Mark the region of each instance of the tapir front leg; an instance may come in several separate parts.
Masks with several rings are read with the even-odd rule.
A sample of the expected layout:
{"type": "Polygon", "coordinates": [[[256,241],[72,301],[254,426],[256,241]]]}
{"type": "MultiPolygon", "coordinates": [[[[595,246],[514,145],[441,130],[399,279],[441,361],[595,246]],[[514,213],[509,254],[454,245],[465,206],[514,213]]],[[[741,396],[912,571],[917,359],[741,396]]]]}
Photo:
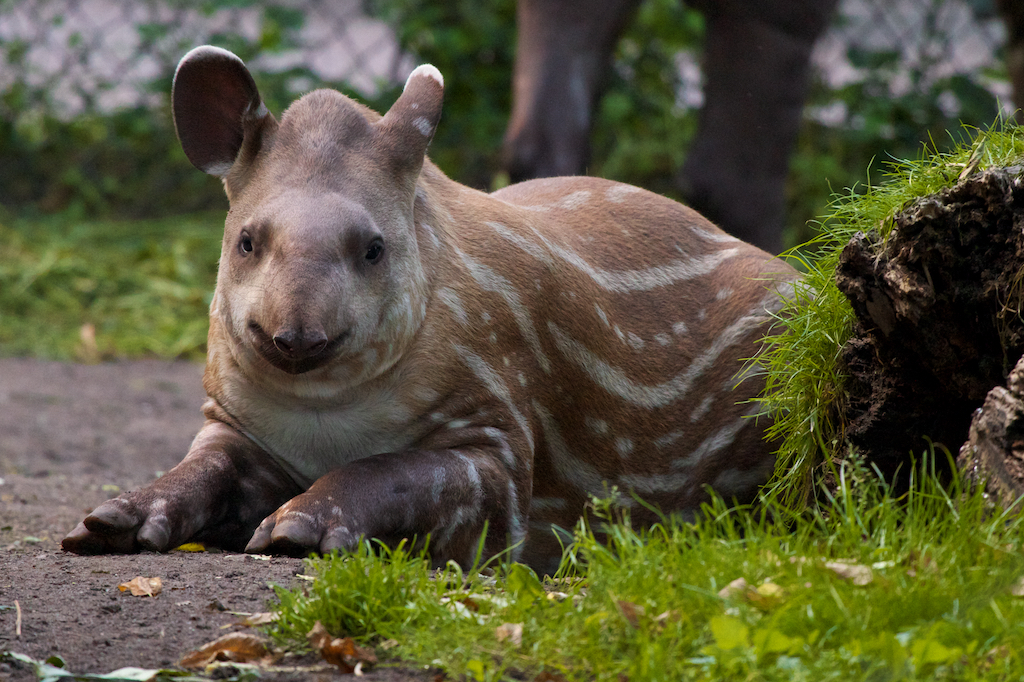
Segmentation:
{"type": "Polygon", "coordinates": [[[267,453],[238,431],[219,421],[209,420],[199,432],[184,460],[149,486],[125,494],[101,504],[63,539],[62,549],[81,554],[136,552],[140,550],[166,551],[186,542],[197,541],[234,550],[241,549],[261,520],[281,504],[302,490],[267,453]]]}
{"type": "Polygon", "coordinates": [[[429,539],[429,550],[436,565],[452,559],[463,564],[471,563],[486,522],[488,529],[484,555],[491,556],[523,541],[525,524],[515,481],[488,448],[453,450],[420,450],[382,454],[354,461],[321,477],[304,493],[287,502],[260,525],[245,551],[296,554],[354,548],[361,537],[378,539],[391,544],[403,538],[429,539]]]}

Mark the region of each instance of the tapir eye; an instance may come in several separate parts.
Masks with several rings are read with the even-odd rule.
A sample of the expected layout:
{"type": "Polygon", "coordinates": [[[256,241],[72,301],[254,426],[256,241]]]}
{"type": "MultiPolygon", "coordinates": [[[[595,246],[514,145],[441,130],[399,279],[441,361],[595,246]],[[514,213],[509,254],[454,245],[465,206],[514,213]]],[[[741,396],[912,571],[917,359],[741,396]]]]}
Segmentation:
{"type": "Polygon", "coordinates": [[[252,253],[254,248],[251,237],[247,232],[243,232],[240,237],[238,245],[239,252],[244,256],[252,253]]]}
{"type": "Polygon", "coordinates": [[[380,261],[384,253],[384,244],[382,239],[376,239],[369,245],[365,254],[365,259],[369,264],[374,264],[380,261]]]}

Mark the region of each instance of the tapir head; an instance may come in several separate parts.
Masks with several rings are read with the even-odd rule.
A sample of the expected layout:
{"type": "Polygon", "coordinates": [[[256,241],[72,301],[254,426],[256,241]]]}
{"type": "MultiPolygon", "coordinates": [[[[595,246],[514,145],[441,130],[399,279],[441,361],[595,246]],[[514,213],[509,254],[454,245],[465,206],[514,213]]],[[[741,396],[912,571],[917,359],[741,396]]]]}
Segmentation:
{"type": "Polygon", "coordinates": [[[355,377],[374,374],[392,363],[422,322],[426,310],[427,280],[416,239],[413,210],[417,183],[425,152],[440,117],[444,81],[434,66],[422,65],[411,74],[401,96],[383,118],[334,90],[315,90],[289,106],[279,123],[264,105],[250,73],[239,58],[226,50],[204,45],[187,53],[176,70],[172,96],[175,127],[185,153],[197,168],[223,179],[229,202],[217,287],[210,315],[221,319],[235,359],[258,370],[301,374],[346,366],[355,377]]]}

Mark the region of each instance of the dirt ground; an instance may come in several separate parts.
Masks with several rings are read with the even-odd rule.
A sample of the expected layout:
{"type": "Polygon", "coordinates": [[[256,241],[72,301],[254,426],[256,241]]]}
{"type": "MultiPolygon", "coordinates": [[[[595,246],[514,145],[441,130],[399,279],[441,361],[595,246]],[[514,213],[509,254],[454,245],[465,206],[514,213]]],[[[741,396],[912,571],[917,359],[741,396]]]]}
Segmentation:
{"type": "MultiPolygon", "coordinates": [[[[120,492],[146,483],[181,460],[202,421],[199,409],[204,398],[201,365],[179,362],[139,361],[92,365],[78,365],[23,359],[0,359],[0,652],[18,652],[39,660],[58,654],[74,673],[106,673],[124,666],[156,668],[172,667],[184,654],[230,631],[247,631],[237,614],[265,611],[274,594],[268,585],[294,586],[303,568],[301,560],[285,558],[264,559],[229,553],[184,553],[83,557],[62,553],[59,540],[95,506],[120,492]],[[162,578],[164,591],[156,597],[135,597],[118,589],[118,584],[138,576],[162,578]]],[[[305,668],[268,675],[273,679],[314,679],[340,676],[339,671],[307,658],[285,658],[279,665],[305,668]]],[[[436,671],[379,667],[365,676],[367,680],[432,680],[436,671]]],[[[34,680],[32,669],[0,662],[0,680],[34,680]]]]}

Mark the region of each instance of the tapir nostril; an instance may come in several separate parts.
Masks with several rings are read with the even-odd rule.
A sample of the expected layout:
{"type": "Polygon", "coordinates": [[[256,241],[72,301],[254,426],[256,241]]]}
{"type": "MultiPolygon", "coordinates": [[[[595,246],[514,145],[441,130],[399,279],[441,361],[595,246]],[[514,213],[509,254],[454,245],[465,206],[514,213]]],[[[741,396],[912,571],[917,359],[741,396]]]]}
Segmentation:
{"type": "Polygon", "coordinates": [[[318,354],[323,351],[327,344],[327,340],[325,336],[324,338],[318,340],[311,344],[307,352],[309,356],[314,356],[318,354]]]}
{"type": "MultiPolygon", "coordinates": [[[[287,338],[285,334],[279,334],[274,336],[272,340],[277,349],[286,355],[291,356],[295,353],[293,341],[287,338]]],[[[287,336],[293,336],[292,334],[287,336]]]]}
{"type": "Polygon", "coordinates": [[[302,359],[315,356],[320,353],[326,348],[328,340],[323,332],[309,332],[304,334],[293,330],[284,330],[275,334],[272,339],[275,346],[282,354],[292,359],[302,359]]]}

